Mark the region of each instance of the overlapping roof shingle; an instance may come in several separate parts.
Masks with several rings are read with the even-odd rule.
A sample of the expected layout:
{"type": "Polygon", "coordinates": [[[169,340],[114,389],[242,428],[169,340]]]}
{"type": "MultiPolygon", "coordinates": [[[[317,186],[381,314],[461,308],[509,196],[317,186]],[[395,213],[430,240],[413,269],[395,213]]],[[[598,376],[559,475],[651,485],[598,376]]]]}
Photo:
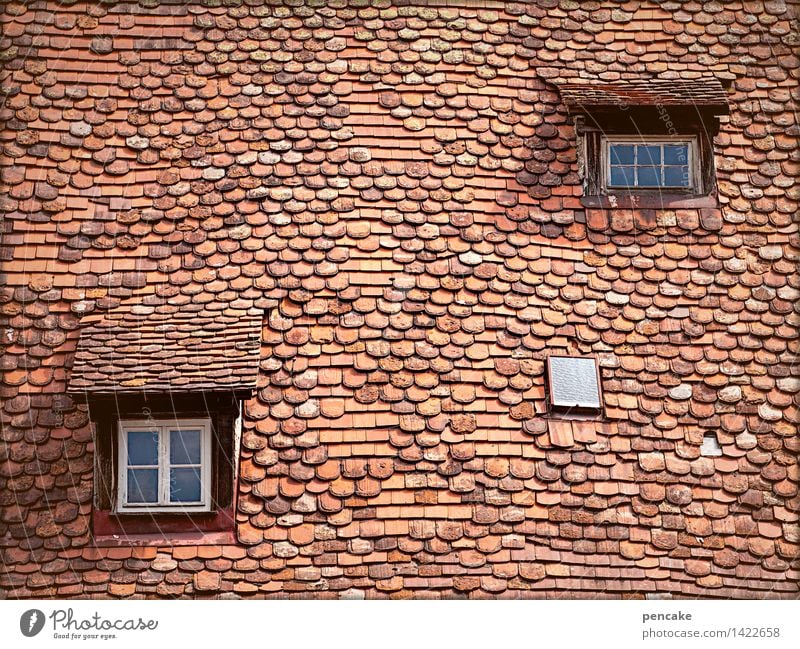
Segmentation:
{"type": "Polygon", "coordinates": [[[150,306],[138,305],[111,311],[100,321],[86,326],[81,332],[69,385],[69,392],[97,394],[106,393],[208,391],[253,389],[258,373],[261,331],[261,315],[243,311],[214,312],[173,309],[160,310],[150,306]]]}
{"type": "MultiPolygon", "coordinates": [[[[4,65],[2,207],[7,281],[0,289],[0,390],[4,443],[0,445],[0,585],[8,597],[190,597],[200,595],[350,597],[798,596],[797,337],[798,184],[796,98],[799,60],[788,42],[792,8],[785,3],[680,2],[678,11],[643,2],[362,2],[87,3],[83,0],[43,9],[41,3],[6,3],[0,57],[4,65]],[[169,315],[184,341],[178,344],[153,321],[122,320],[85,332],[75,381],[133,354],[138,369],[151,345],[180,359],[180,375],[203,378],[188,362],[212,352],[213,336],[188,344],[199,321],[180,319],[190,306],[247,298],[268,314],[259,356],[235,356],[237,377],[258,366],[259,390],[244,406],[234,546],[96,548],[91,535],[93,452],[88,411],[65,393],[65,362],[80,315],[115,311],[147,288],[182,306],[169,315]],[[718,193],[704,207],[585,209],[574,127],[555,80],[593,78],[612,85],[627,77],[693,77],[710,74],[731,82],[731,113],[714,139],[718,193]],[[546,418],[543,358],[553,351],[600,356],[605,412],[602,422],[546,418]],[[705,431],[717,434],[722,456],[700,455],[705,431]],[[148,335],[129,340],[131,322],[148,335]]],[[[127,365],[97,372],[96,386],[142,378],[127,365]]],[[[153,386],[170,383],[169,357],[144,374],[153,386]]],[[[623,87],[650,102],[648,89],[623,87]]],[[[704,101],[721,102],[716,86],[704,101]]]]}
{"type": "Polygon", "coordinates": [[[728,113],[728,96],[719,79],[712,77],[697,79],[653,79],[621,80],[613,82],[584,82],[559,84],[559,91],[566,106],[571,109],[606,106],[610,107],[668,105],[712,108],[719,112],[728,113]]]}

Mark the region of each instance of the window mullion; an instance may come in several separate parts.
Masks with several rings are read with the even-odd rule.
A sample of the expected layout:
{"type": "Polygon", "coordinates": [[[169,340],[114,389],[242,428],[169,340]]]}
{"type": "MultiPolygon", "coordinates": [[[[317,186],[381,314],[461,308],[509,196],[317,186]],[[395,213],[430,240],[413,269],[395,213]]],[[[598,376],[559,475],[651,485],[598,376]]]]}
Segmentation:
{"type": "Polygon", "coordinates": [[[159,505],[166,505],[170,502],[168,498],[169,494],[168,488],[169,484],[168,454],[170,442],[169,435],[169,427],[161,425],[159,435],[159,505]]]}
{"type": "Polygon", "coordinates": [[[128,486],[127,482],[129,458],[128,439],[128,434],[127,427],[120,424],[118,427],[120,452],[118,455],[118,478],[120,482],[121,489],[118,495],[118,506],[126,506],[128,502],[128,486]]]}
{"type": "Polygon", "coordinates": [[[210,423],[206,423],[203,431],[201,435],[201,455],[200,459],[201,463],[200,469],[201,489],[201,500],[206,507],[210,501],[211,480],[210,482],[211,468],[211,452],[212,432],[210,423]]]}

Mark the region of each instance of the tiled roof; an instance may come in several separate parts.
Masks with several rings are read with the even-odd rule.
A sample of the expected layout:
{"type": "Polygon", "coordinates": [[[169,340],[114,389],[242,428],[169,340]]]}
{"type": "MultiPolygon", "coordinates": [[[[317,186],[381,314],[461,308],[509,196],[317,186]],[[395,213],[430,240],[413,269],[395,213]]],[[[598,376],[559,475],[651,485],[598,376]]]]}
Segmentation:
{"type": "MultiPolygon", "coordinates": [[[[798,58],[791,42],[793,4],[708,2],[618,2],[446,0],[411,2],[91,2],[5,2],[0,39],[2,135],[0,349],[0,591],[6,598],[29,597],[509,597],[798,597],[798,312],[798,58]],[[189,365],[206,357],[184,347],[201,324],[191,309],[243,303],[266,314],[260,351],[237,350],[234,381],[258,371],[258,388],[243,408],[234,545],[96,548],[92,534],[94,433],[85,405],[64,392],[78,328],[84,328],[77,377],[114,385],[109,368],[132,358],[124,346],[138,345],[135,368],[157,354],[157,384],[166,385],[172,355],[189,365]],[[701,205],[586,208],[574,124],[554,82],[712,76],[731,83],[731,109],[713,140],[718,191],[701,205]],[[599,357],[605,417],[594,422],[545,418],[545,356],[553,352],[599,357]],[[152,348],[121,337],[181,322],[182,343],[161,335],[152,348]],[[160,298],[152,315],[133,310],[105,330],[88,321],[160,298]],[[722,456],[701,456],[705,432],[717,434],[722,456]]],[[[120,364],[127,381],[143,376],[120,364]]],[[[199,344],[219,345],[217,332],[199,344]]]]}
{"type": "Polygon", "coordinates": [[[675,106],[691,106],[716,109],[720,112],[728,113],[728,96],[718,78],[711,77],[696,79],[678,80],[658,79],[622,80],[614,82],[593,82],[565,83],[558,86],[565,105],[571,109],[577,108],[611,106],[650,106],[654,105],[675,106]]]}
{"type": "Polygon", "coordinates": [[[140,305],[111,311],[101,321],[82,328],[68,388],[69,392],[96,394],[104,393],[210,391],[254,389],[256,383],[260,351],[261,315],[230,310],[220,313],[184,311],[174,308],[163,310],[140,305]]]}

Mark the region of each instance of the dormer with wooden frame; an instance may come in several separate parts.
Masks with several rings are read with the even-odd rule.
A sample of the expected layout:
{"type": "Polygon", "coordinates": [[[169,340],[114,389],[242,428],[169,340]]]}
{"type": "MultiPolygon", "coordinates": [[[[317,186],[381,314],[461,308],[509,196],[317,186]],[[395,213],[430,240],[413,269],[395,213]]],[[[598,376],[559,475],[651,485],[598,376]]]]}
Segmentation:
{"type": "Polygon", "coordinates": [[[74,399],[84,401],[93,424],[95,458],[92,533],[96,545],[233,543],[236,484],[243,401],[252,396],[258,374],[262,317],[260,311],[179,312],[168,306],[133,305],[116,309],[101,318],[83,324],[68,387],[74,399]]]}
{"type": "Polygon", "coordinates": [[[717,208],[713,138],[719,130],[719,117],[729,112],[726,92],[716,77],[691,80],[628,80],[611,83],[593,82],[572,82],[558,85],[561,96],[575,123],[579,168],[583,183],[582,205],[589,208],[717,208]]]}

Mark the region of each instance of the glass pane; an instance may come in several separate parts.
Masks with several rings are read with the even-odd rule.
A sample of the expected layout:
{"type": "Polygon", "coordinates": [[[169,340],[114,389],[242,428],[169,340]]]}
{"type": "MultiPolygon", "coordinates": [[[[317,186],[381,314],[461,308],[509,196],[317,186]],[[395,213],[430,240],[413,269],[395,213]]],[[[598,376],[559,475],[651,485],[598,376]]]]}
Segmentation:
{"type": "Polygon", "coordinates": [[[674,167],[664,167],[664,183],[667,186],[682,187],[690,187],[688,166],[682,166],[680,167],[676,166],[674,167]]]}
{"type": "Polygon", "coordinates": [[[713,433],[705,433],[700,452],[702,456],[720,456],[723,454],[716,435],[713,433]]]}
{"type": "Polygon", "coordinates": [[[638,147],[638,152],[637,165],[659,165],[661,161],[661,145],[642,145],[638,147]]]}
{"type": "Polygon", "coordinates": [[[595,360],[591,358],[567,357],[557,357],[553,356],[549,358],[551,382],[551,398],[554,405],[568,407],[600,408],[601,407],[595,360]]]}
{"type": "Polygon", "coordinates": [[[201,490],[200,467],[196,468],[174,468],[170,470],[170,498],[171,502],[199,502],[201,499],[201,490]]]}
{"type": "Polygon", "coordinates": [[[135,465],[158,466],[158,432],[154,431],[129,431],[127,434],[128,458],[128,465],[135,465]]]}
{"type": "Polygon", "coordinates": [[[158,469],[128,469],[127,474],[127,503],[158,503],[158,469]]]}
{"type": "Polygon", "coordinates": [[[201,464],[201,430],[170,430],[170,464],[201,464]]]}
{"type": "Polygon", "coordinates": [[[660,168],[656,167],[638,167],[638,186],[651,187],[660,185],[660,168]]]}
{"type": "Polygon", "coordinates": [[[615,144],[610,146],[610,157],[612,165],[634,165],[634,145],[623,145],[615,144]]]}
{"type": "Polygon", "coordinates": [[[688,145],[684,144],[677,144],[673,145],[664,145],[664,164],[671,165],[684,165],[688,163],[688,145]]]}
{"type": "Polygon", "coordinates": [[[634,167],[611,167],[610,174],[610,184],[613,186],[634,186],[634,167]]]}

